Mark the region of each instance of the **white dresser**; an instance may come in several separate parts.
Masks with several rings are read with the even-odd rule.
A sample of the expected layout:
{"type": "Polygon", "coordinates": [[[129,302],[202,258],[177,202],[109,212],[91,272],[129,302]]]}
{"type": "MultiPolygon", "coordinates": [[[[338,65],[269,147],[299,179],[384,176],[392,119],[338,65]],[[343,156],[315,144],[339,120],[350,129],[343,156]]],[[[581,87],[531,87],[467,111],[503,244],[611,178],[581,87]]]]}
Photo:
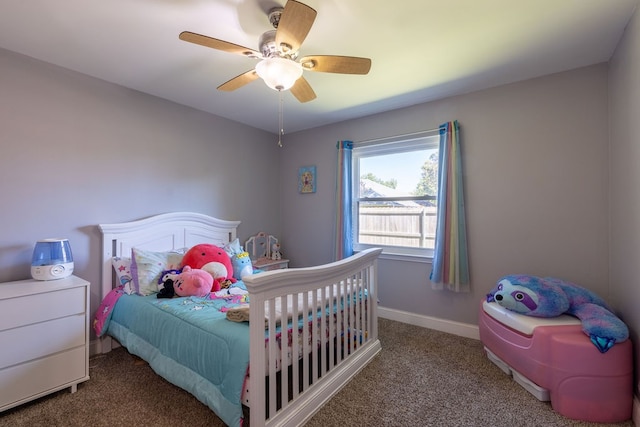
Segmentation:
{"type": "Polygon", "coordinates": [[[50,393],[69,387],[72,393],[77,390],[77,384],[89,379],[89,282],[75,276],[62,279],[47,281],[28,280],[0,283],[0,412],[50,393]]]}

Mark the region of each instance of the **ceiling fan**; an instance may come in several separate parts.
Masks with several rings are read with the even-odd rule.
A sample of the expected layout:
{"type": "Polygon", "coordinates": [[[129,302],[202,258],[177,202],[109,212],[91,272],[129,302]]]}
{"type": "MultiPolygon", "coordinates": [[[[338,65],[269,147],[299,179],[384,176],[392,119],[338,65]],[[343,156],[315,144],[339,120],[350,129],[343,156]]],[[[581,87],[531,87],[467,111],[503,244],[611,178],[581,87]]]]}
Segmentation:
{"type": "Polygon", "coordinates": [[[225,41],[183,30],[178,37],[182,40],[211,48],[260,60],[255,68],[237,76],[219,86],[218,90],[233,91],[261,77],[270,88],[279,91],[289,90],[302,103],[315,99],[316,95],[308,82],[302,75],[304,70],[320,72],[363,75],[369,72],[371,65],[371,59],[348,56],[322,55],[304,56],[298,60],[298,52],[313,24],[317,14],[313,8],[294,0],[288,0],[284,7],[277,7],[270,10],[268,16],[275,30],[266,31],[259,39],[259,51],[225,41]]]}

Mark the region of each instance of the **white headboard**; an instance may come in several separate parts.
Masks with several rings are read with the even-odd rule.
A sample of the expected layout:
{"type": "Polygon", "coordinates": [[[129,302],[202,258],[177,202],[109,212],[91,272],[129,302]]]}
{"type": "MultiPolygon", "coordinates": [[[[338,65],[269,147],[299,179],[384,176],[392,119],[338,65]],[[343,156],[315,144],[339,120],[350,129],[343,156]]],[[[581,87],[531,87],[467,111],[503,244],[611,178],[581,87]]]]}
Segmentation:
{"type": "Polygon", "coordinates": [[[156,251],[168,251],[191,247],[201,243],[210,243],[218,245],[224,245],[236,239],[236,230],[241,221],[229,221],[219,219],[202,214],[189,212],[172,212],[158,215],[130,222],[115,224],[99,224],[103,236],[102,257],[102,272],[101,299],[112,289],[115,282],[113,277],[112,266],[112,257],[117,256],[130,257],[132,247],[156,251]]]}

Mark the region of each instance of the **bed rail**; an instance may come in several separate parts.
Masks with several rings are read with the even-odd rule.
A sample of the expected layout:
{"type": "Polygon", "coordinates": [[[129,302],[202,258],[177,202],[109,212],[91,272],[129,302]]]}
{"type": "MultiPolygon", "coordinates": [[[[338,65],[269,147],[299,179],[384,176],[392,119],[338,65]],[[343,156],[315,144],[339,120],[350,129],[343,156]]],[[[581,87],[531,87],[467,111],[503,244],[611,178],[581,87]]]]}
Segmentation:
{"type": "Polygon", "coordinates": [[[247,277],[243,280],[249,292],[250,306],[250,354],[251,426],[298,426],[308,421],[319,408],[334,395],[381,350],[377,326],[377,259],[382,250],[373,248],[336,262],[320,266],[271,271],[247,277]],[[277,360],[292,361],[290,369],[280,369],[277,360]],[[291,353],[287,354],[288,345],[278,345],[279,340],[291,341],[291,353]],[[257,396],[271,396],[268,401],[257,396]],[[292,327],[282,327],[290,322],[292,327]]]}

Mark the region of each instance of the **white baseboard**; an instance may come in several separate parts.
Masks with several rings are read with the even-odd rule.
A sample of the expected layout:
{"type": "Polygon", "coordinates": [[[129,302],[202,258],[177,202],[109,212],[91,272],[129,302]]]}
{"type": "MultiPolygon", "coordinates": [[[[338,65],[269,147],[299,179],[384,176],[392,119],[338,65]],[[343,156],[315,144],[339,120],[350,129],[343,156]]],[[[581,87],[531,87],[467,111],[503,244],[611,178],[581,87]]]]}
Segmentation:
{"type": "Polygon", "coordinates": [[[479,329],[477,325],[463,323],[432,317],[417,314],[383,307],[378,307],[378,315],[383,318],[410,324],[444,332],[464,337],[475,339],[479,339],[479,329]]]}
{"type": "Polygon", "coordinates": [[[101,353],[101,348],[100,344],[99,339],[95,339],[90,341],[89,348],[89,355],[92,356],[96,355],[101,353]]]}
{"type": "Polygon", "coordinates": [[[633,404],[632,417],[632,421],[635,426],[640,426],[640,398],[636,395],[634,395],[633,404]]]}

